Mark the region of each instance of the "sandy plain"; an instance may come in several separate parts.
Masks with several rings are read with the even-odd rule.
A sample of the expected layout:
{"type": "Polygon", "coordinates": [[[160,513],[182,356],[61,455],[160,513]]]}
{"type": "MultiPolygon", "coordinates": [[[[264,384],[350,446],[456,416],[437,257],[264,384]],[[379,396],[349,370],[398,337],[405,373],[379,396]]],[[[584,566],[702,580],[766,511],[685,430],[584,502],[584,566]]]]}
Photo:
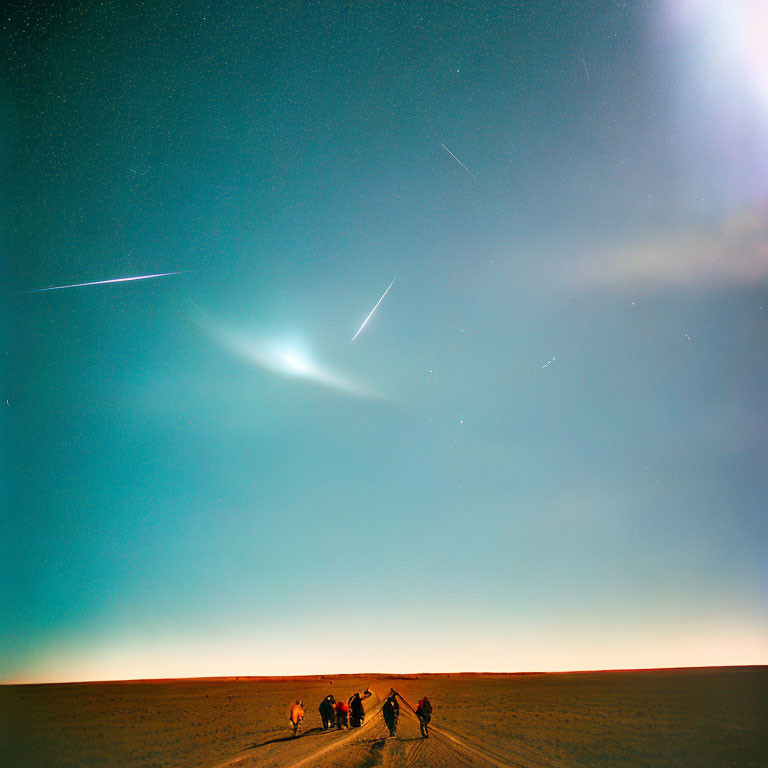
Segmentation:
{"type": "Polygon", "coordinates": [[[567,768],[750,766],[768,768],[768,667],[727,668],[514,675],[476,674],[400,676],[376,674],[348,676],[285,678],[241,678],[42,685],[9,685],[0,687],[0,711],[3,765],[55,768],[101,766],[199,768],[320,768],[372,768],[376,766],[567,768]],[[368,687],[375,693],[366,701],[367,715],[363,728],[323,732],[317,707],[327,693],[343,699],[368,687]],[[413,705],[425,693],[435,706],[430,739],[421,739],[416,718],[402,705],[397,736],[388,739],[379,708],[391,686],[413,705]],[[302,735],[291,739],[287,721],[288,706],[299,697],[308,709],[302,735]]]}

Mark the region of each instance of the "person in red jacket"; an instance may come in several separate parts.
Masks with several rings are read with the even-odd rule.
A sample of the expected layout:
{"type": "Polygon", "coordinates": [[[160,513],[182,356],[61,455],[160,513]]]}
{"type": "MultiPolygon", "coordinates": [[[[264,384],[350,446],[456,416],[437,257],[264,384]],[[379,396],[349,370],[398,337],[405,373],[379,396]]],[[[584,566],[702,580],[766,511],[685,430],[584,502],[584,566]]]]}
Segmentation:
{"type": "Polygon", "coordinates": [[[349,729],[349,707],[346,701],[340,700],[335,703],[336,723],[337,729],[341,730],[342,726],[349,729]]]}
{"type": "Polygon", "coordinates": [[[417,703],[416,714],[419,720],[421,734],[423,738],[429,738],[428,725],[431,719],[432,706],[427,697],[425,696],[417,703]]]}

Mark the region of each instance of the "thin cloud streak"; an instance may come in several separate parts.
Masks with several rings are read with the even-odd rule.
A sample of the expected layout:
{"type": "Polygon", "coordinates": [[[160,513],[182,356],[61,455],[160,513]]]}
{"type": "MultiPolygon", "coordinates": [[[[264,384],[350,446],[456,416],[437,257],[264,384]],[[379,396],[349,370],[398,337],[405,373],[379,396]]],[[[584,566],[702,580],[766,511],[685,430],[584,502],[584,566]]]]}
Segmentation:
{"type": "Polygon", "coordinates": [[[682,287],[715,287],[721,285],[745,285],[758,284],[768,280],[768,214],[746,210],[718,227],[709,229],[703,227],[671,232],[656,238],[602,247],[590,256],[578,269],[578,282],[589,285],[619,286],[626,284],[655,284],[682,287]]]}

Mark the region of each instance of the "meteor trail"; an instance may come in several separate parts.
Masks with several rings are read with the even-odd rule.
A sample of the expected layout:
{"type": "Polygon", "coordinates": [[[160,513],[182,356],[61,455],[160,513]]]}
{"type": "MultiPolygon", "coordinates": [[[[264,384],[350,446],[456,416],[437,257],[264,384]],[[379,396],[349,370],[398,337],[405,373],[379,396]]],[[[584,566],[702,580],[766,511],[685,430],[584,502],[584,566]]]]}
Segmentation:
{"type": "Polygon", "coordinates": [[[383,299],[394,283],[397,277],[397,274],[389,285],[376,304],[369,314],[365,319],[360,327],[356,333],[353,337],[351,341],[353,342],[361,332],[369,320],[376,310],[383,299]]]}
{"type": "Polygon", "coordinates": [[[545,368],[553,362],[556,358],[557,357],[554,357],[546,363],[542,368],[545,368]]]}
{"type": "Polygon", "coordinates": [[[588,86],[591,87],[591,81],[588,69],[585,61],[582,55],[581,59],[587,78],[588,82],[588,86]]]}
{"type": "Polygon", "coordinates": [[[453,157],[470,176],[477,181],[477,179],[473,173],[463,164],[459,158],[454,155],[455,154],[443,144],[441,142],[441,146],[453,157]]]}
{"type": "Polygon", "coordinates": [[[174,275],[183,274],[189,271],[185,270],[175,272],[155,274],[142,276],[127,277],[97,281],[88,282],[77,284],[57,286],[26,291],[22,292],[26,294],[80,287],[96,285],[125,282],[150,279],[174,275]]]}

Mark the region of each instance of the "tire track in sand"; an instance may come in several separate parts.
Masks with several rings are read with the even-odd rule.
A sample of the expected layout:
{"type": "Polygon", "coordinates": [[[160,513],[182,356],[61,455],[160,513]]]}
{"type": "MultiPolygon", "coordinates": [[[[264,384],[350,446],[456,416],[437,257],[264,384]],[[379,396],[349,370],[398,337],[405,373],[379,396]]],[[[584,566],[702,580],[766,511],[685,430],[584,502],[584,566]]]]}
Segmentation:
{"type": "Polygon", "coordinates": [[[361,727],[353,729],[343,737],[324,747],[288,765],[283,768],[298,768],[308,763],[313,762],[331,752],[359,737],[372,726],[376,716],[381,713],[383,706],[383,701],[373,713],[369,719],[366,715],[366,719],[361,727]]]}
{"type": "Polygon", "coordinates": [[[502,759],[493,755],[484,749],[471,746],[462,740],[437,727],[429,725],[430,734],[436,734],[444,740],[471,754],[478,756],[483,760],[499,768],[539,768],[544,764],[533,764],[529,762],[513,762],[506,758],[502,759]]]}
{"type": "MultiPolygon", "coordinates": [[[[454,749],[458,748],[472,755],[479,757],[497,768],[571,768],[558,762],[536,760],[528,755],[516,755],[514,759],[503,756],[488,749],[471,745],[459,737],[436,726],[429,724],[430,739],[434,733],[440,737],[441,741],[454,749]]],[[[418,722],[418,718],[408,710],[404,710],[407,716],[418,722]]]]}
{"type": "MultiPolygon", "coordinates": [[[[541,756],[528,754],[524,755],[518,754],[513,758],[501,755],[489,749],[468,743],[458,736],[430,723],[430,741],[434,740],[442,743],[442,748],[458,756],[462,752],[468,757],[471,764],[477,759],[496,768],[569,768],[563,764],[542,760],[541,756]]],[[[279,763],[280,768],[301,768],[310,764],[315,764],[321,759],[367,734],[382,713],[383,702],[378,693],[372,689],[377,702],[367,714],[364,724],[359,728],[351,729],[342,736],[328,744],[287,762],[279,763]]],[[[378,740],[374,743],[378,748],[361,766],[389,765],[395,756],[390,753],[388,740],[378,740]]],[[[424,749],[428,747],[426,740],[418,739],[414,744],[406,747],[405,754],[400,753],[400,757],[405,757],[405,766],[424,765],[424,749]]],[[[254,765],[261,764],[259,752],[250,749],[247,753],[237,755],[210,768],[229,768],[247,760],[254,760],[254,765]]],[[[409,709],[400,709],[413,722],[418,723],[418,719],[409,709]]],[[[287,742],[291,744],[297,744],[301,742],[300,738],[287,742]]],[[[468,763],[464,758],[457,765],[468,763]]]]}
{"type": "Polygon", "coordinates": [[[359,768],[434,768],[488,768],[489,764],[495,768],[516,768],[513,764],[472,748],[461,740],[454,740],[434,733],[428,740],[419,735],[418,720],[401,707],[401,717],[397,737],[385,737],[371,744],[371,753],[364,759],[356,762],[348,761],[345,766],[359,768]]]}
{"type": "MultiPolygon", "coordinates": [[[[297,768],[320,758],[346,744],[358,737],[372,726],[376,718],[382,712],[383,702],[378,693],[371,687],[373,693],[378,703],[372,707],[371,714],[366,710],[366,717],[362,726],[358,728],[350,728],[344,736],[335,740],[331,743],[303,756],[296,761],[283,765],[282,768],[297,768]]],[[[228,768],[249,760],[259,760],[259,753],[250,747],[244,754],[240,754],[209,767],[212,768],[228,768]]],[[[286,740],[286,743],[295,744],[300,743],[302,736],[295,739],[286,740]]]]}

